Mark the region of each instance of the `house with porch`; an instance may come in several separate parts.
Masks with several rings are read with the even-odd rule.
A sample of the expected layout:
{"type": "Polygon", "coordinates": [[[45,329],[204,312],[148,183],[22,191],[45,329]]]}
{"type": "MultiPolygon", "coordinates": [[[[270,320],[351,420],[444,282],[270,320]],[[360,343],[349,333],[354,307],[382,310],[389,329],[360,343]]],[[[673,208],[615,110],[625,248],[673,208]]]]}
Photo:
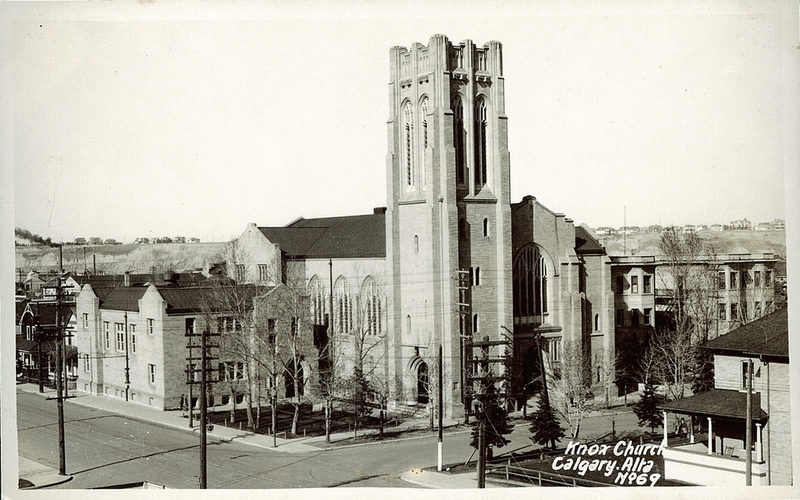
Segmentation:
{"type": "Polygon", "coordinates": [[[746,485],[746,455],[751,453],[751,485],[792,485],[792,450],[789,379],[788,313],[785,307],[704,344],[703,348],[711,350],[714,356],[714,389],[660,405],[664,416],[664,464],[665,478],[703,485],[746,485]],[[669,412],[688,422],[688,436],[678,442],[668,441],[667,431],[670,427],[669,412]],[[751,445],[748,451],[746,444],[746,429],[748,401],[748,366],[753,368],[750,386],[751,445]]]}

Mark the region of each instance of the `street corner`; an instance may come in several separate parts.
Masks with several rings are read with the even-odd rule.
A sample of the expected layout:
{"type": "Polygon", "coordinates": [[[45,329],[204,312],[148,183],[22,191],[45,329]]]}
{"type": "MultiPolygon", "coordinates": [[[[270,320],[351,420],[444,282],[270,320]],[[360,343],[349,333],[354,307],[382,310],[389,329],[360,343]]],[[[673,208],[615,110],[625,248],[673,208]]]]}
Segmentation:
{"type": "Polygon", "coordinates": [[[19,474],[18,489],[23,490],[42,489],[67,482],[72,479],[72,475],[61,475],[54,469],[45,465],[19,456],[19,474]]]}

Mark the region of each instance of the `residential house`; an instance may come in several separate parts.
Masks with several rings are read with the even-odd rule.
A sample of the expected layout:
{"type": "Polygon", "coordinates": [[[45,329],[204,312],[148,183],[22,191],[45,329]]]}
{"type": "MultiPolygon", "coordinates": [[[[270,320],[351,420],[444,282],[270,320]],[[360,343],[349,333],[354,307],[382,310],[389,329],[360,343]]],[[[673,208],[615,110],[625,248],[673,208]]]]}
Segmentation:
{"type": "Polygon", "coordinates": [[[712,390],[663,404],[665,437],[664,462],[665,477],[695,484],[729,486],[746,484],[746,457],[749,452],[751,459],[751,481],[753,485],[792,485],[792,444],[790,406],[791,394],[789,384],[789,330],[787,309],[783,308],[706,343],[703,347],[714,353],[714,386],[712,390]],[[667,440],[666,430],[670,428],[667,411],[678,415],[674,418],[689,418],[689,438],[676,442],[667,440]],[[746,447],[747,398],[750,384],[751,432],[751,445],[746,447]]]}

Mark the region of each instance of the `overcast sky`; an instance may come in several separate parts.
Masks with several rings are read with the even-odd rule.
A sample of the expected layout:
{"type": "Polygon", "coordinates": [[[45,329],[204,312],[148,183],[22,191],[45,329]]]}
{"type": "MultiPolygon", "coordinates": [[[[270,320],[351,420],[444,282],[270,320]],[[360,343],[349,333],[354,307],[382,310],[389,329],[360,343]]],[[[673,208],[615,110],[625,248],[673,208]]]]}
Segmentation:
{"type": "Polygon", "coordinates": [[[622,226],[625,209],[628,225],[722,223],[745,217],[755,223],[785,217],[785,165],[797,138],[787,134],[786,120],[795,119],[796,73],[788,68],[798,41],[796,6],[792,2],[646,3],[609,2],[592,10],[566,10],[551,1],[528,7],[490,2],[488,9],[439,4],[421,13],[410,4],[307,2],[301,11],[272,4],[174,3],[89,4],[21,7],[4,38],[5,81],[11,84],[15,226],[58,240],[97,236],[128,241],[140,236],[190,236],[219,240],[239,235],[248,223],[282,226],[296,218],[367,213],[385,204],[389,62],[389,48],[427,42],[432,34],[443,33],[455,44],[469,38],[480,46],[492,39],[502,41],[511,162],[512,202],[531,193],[552,210],[592,226],[622,226]]]}

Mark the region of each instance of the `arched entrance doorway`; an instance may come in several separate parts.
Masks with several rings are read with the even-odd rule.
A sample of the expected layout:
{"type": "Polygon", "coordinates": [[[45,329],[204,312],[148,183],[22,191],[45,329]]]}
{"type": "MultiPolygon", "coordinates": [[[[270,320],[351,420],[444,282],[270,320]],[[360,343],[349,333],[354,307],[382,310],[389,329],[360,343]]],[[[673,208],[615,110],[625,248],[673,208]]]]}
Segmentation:
{"type": "Polygon", "coordinates": [[[534,345],[528,348],[523,358],[523,374],[524,394],[528,396],[532,396],[540,392],[543,388],[542,379],[542,373],[540,361],[540,354],[537,346],[534,345]]]}
{"type": "Polygon", "coordinates": [[[291,398],[296,396],[295,387],[295,373],[296,373],[298,392],[301,397],[304,393],[304,376],[302,364],[297,367],[299,368],[295,371],[294,359],[288,365],[286,371],[284,372],[285,398],[291,398]]]}
{"type": "Polygon", "coordinates": [[[426,404],[429,402],[429,382],[428,367],[425,362],[421,362],[418,367],[417,372],[417,403],[426,404]]]}

